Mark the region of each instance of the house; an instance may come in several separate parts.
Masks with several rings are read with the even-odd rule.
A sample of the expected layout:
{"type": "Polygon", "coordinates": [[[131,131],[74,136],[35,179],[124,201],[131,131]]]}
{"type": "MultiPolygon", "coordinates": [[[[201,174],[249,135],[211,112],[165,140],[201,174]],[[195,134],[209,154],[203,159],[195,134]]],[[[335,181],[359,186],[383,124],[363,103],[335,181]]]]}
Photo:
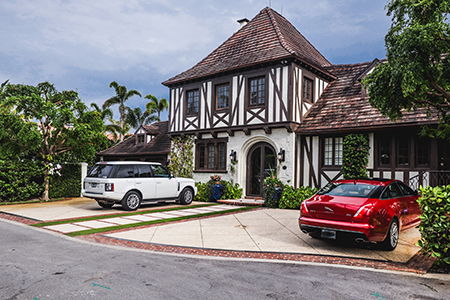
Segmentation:
{"type": "Polygon", "coordinates": [[[437,184],[448,179],[446,171],[450,170],[450,148],[448,143],[434,139],[419,137],[418,132],[422,124],[436,125],[436,117],[427,118],[426,110],[419,110],[405,114],[402,120],[393,123],[369,105],[367,93],[361,85],[361,80],[383,61],[376,60],[360,64],[342,65],[333,65],[285,18],[267,6],[250,21],[246,19],[240,20],[241,28],[210,54],[193,67],[163,82],[170,90],[170,102],[168,131],[170,136],[185,135],[195,136],[195,180],[205,182],[214,174],[222,174],[224,178],[239,183],[247,196],[260,196],[264,178],[275,171],[281,180],[297,187],[305,185],[321,187],[331,180],[339,178],[342,159],[344,136],[349,133],[364,133],[369,136],[370,144],[369,166],[370,176],[399,179],[416,186],[420,184],[437,184]]]}
{"type": "Polygon", "coordinates": [[[168,156],[170,152],[171,142],[170,137],[168,134],[168,121],[161,122],[157,122],[150,125],[141,125],[134,134],[123,141],[107,149],[97,153],[101,161],[115,161],[119,160],[134,161],[144,161],[159,162],[165,165],[168,159],[168,156]]]}

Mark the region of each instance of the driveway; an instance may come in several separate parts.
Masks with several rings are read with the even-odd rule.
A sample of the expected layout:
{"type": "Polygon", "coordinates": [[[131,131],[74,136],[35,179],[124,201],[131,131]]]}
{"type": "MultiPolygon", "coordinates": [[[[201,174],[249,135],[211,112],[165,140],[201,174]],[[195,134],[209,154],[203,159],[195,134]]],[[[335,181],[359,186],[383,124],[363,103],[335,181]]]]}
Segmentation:
{"type": "MultiPolygon", "coordinates": [[[[133,228],[116,232],[112,231],[102,234],[106,237],[123,240],[162,245],[240,251],[306,254],[356,258],[382,261],[406,263],[421,249],[416,244],[420,237],[418,229],[414,228],[401,234],[398,247],[393,251],[383,251],[372,245],[348,245],[333,241],[314,239],[300,231],[298,225],[299,210],[266,209],[262,209],[203,218],[181,222],[171,222],[133,228]]],[[[55,202],[0,206],[0,211],[9,214],[39,221],[51,221],[84,217],[101,216],[126,212],[118,205],[110,209],[104,209],[98,206],[95,201],[85,198],[75,198],[70,200],[55,202]]],[[[180,206],[174,203],[145,204],[138,210],[148,212],[148,216],[153,216],[154,210],[180,206]]],[[[192,215],[195,210],[192,205],[203,203],[194,203],[190,206],[181,206],[187,211],[192,215]]],[[[232,209],[236,206],[221,205],[222,210],[232,209]]],[[[55,229],[50,225],[48,229],[55,229]]]]}

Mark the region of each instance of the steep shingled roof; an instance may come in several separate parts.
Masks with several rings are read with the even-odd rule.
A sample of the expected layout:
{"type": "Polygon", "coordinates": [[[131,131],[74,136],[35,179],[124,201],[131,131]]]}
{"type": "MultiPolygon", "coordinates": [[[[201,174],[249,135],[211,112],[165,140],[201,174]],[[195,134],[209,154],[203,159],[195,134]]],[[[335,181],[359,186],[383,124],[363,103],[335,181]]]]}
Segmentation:
{"type": "Polygon", "coordinates": [[[294,57],[318,68],[331,66],[330,62],[286,19],[275,11],[268,7],[266,7],[247,24],[240,29],[221,45],[205,58],[193,67],[162,83],[167,86],[177,83],[219,73],[230,70],[290,57],[294,57]]]}
{"type": "Polygon", "coordinates": [[[325,68],[337,77],[336,81],[331,82],[320,98],[312,107],[296,132],[303,134],[320,133],[329,133],[341,130],[374,129],[378,127],[385,127],[407,125],[419,125],[429,123],[436,123],[436,117],[427,118],[426,109],[420,109],[407,113],[405,112],[402,119],[394,123],[387,117],[381,115],[378,110],[372,107],[368,102],[369,97],[362,94],[361,84],[359,80],[362,74],[366,73],[374,65],[374,61],[356,64],[336,65],[325,68]]]}
{"type": "Polygon", "coordinates": [[[168,121],[162,121],[164,122],[159,122],[148,125],[143,125],[144,129],[146,129],[148,134],[156,135],[148,144],[142,145],[136,145],[136,136],[134,135],[111,147],[105,150],[99,152],[96,154],[101,156],[118,155],[137,155],[160,154],[167,154],[170,152],[171,142],[170,138],[168,134],[168,121]]]}

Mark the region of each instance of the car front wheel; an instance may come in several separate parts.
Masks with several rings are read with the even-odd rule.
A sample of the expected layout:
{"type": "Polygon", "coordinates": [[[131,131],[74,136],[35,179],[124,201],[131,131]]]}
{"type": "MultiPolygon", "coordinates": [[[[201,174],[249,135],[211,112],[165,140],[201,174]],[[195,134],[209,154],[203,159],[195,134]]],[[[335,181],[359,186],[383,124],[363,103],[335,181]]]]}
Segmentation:
{"type": "Polygon", "coordinates": [[[141,197],[139,193],[132,191],[126,194],[121,203],[123,208],[128,211],[134,210],[138,209],[141,203],[141,197]]]}
{"type": "Polygon", "coordinates": [[[180,195],[180,203],[184,205],[188,205],[192,203],[194,197],[194,193],[193,193],[192,189],[188,188],[184,188],[180,195]]]}
{"type": "Polygon", "coordinates": [[[391,251],[395,249],[396,248],[398,244],[399,234],[399,226],[398,221],[394,219],[391,223],[386,237],[384,241],[381,244],[382,248],[385,250],[391,251]]]}

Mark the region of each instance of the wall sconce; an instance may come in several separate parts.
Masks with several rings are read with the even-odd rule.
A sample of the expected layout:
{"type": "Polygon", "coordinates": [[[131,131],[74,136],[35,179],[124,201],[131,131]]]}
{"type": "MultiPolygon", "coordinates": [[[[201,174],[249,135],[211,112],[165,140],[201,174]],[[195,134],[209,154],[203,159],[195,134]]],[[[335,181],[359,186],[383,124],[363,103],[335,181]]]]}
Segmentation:
{"type": "Polygon", "coordinates": [[[236,151],[232,150],[231,149],[230,158],[231,162],[237,161],[236,160],[236,155],[237,155],[236,151]]]}
{"type": "Polygon", "coordinates": [[[278,159],[280,162],[284,162],[285,160],[285,150],[281,148],[280,147],[280,152],[278,154],[278,159]]]}

